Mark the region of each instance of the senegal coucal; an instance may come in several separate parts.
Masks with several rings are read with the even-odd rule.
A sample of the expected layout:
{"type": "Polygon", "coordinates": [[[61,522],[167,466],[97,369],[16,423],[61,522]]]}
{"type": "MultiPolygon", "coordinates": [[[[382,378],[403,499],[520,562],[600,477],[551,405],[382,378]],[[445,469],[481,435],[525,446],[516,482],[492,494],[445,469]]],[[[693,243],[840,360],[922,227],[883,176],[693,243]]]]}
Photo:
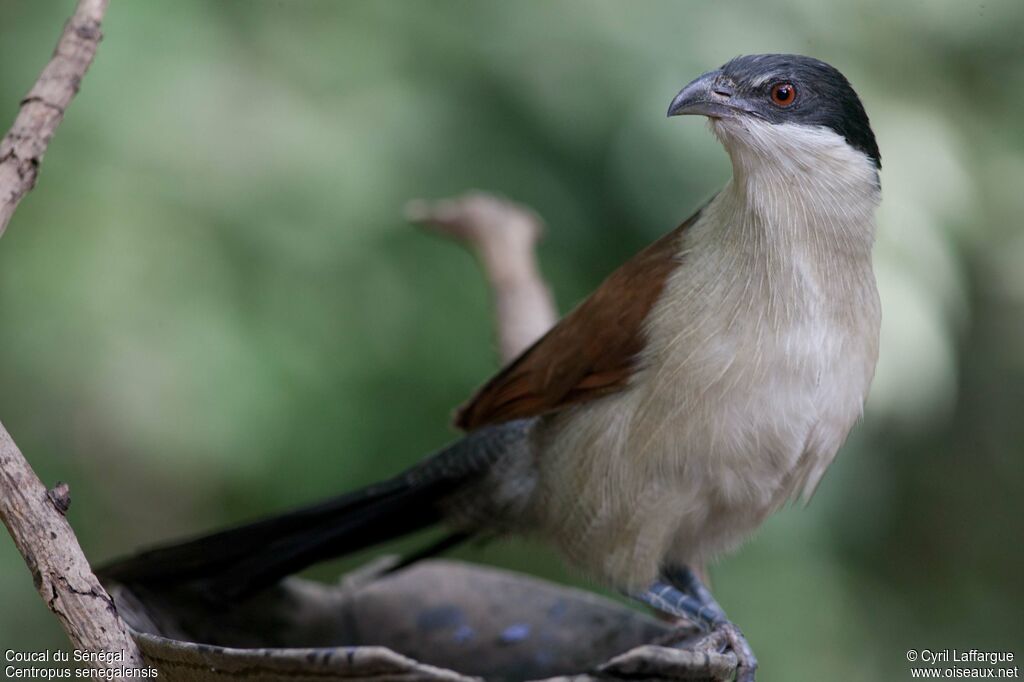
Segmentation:
{"type": "Polygon", "coordinates": [[[108,567],[104,574],[127,583],[192,586],[225,599],[241,598],[311,564],[437,524],[450,527],[454,539],[519,532],[545,539],[590,576],[666,612],[701,624],[734,650],[740,663],[738,680],[753,680],[756,661],[743,638],[690,569],[734,548],[787,500],[810,495],[863,410],[878,354],[880,307],[872,266],[876,208],[880,199],[880,154],[863,105],[843,74],[819,60],[794,54],[739,57],[691,82],[672,100],[668,115],[703,115],[731,158],[734,176],[701,210],[613,272],[594,293],[481,388],[457,413],[456,423],[467,435],[409,470],[378,484],[302,510],[145,553],[108,567]]]}

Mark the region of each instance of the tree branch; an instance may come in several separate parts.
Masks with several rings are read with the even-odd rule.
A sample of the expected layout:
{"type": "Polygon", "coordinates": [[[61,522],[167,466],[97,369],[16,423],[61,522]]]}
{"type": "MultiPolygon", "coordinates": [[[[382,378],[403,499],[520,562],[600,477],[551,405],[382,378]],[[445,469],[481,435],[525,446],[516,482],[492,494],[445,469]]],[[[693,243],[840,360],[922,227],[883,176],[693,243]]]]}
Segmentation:
{"type": "Polygon", "coordinates": [[[34,187],[43,155],[68,106],[80,87],[81,80],[92,61],[101,38],[100,26],[109,0],[80,0],[73,15],[66,24],[52,58],[22,102],[19,112],[11,128],[0,144],[0,236],[2,236],[21,199],[34,187]]]}
{"type": "MultiPolygon", "coordinates": [[[[91,663],[98,668],[136,668],[142,666],[142,658],[123,621],[118,617],[113,602],[95,576],[65,516],[70,500],[68,488],[63,484],[48,492],[1,423],[0,423],[0,516],[31,571],[35,584],[48,608],[55,614],[75,649],[112,655],[105,661],[91,663]]],[[[80,0],[65,28],[49,63],[23,101],[12,127],[0,144],[0,233],[1,237],[21,199],[34,187],[43,155],[92,61],[101,37],[101,23],[109,0],[80,0]]]]}
{"type": "Polygon", "coordinates": [[[420,200],[411,201],[406,209],[408,219],[436,233],[453,238],[476,255],[488,281],[494,303],[496,335],[502,362],[509,362],[549,330],[558,318],[551,294],[537,267],[535,247],[543,232],[543,224],[539,217],[527,207],[480,192],[471,192],[457,198],[431,202],[420,200]]]}
{"type": "Polygon", "coordinates": [[[108,652],[126,660],[112,659],[109,664],[96,663],[97,667],[140,667],[141,657],[123,622],[117,615],[113,602],[93,573],[64,514],[70,500],[66,484],[59,484],[53,491],[47,491],[5,429],[0,424],[0,516],[32,573],[33,581],[50,611],[55,614],[75,649],[92,652],[108,652]]]}

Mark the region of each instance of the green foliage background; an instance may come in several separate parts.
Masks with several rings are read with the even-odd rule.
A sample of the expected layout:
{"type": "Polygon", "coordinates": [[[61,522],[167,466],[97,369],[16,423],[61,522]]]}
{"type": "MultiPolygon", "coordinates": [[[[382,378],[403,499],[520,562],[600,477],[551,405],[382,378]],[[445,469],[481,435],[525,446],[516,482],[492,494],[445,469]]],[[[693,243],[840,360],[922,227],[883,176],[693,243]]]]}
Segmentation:
{"type": "MultiPolygon", "coordinates": [[[[1024,126],[1024,4],[1017,0],[824,3],[801,0],[762,2],[198,2],[112,2],[99,55],[46,159],[38,187],[24,203],[0,245],[0,417],[45,481],[68,480],[74,493],[70,519],[96,563],[147,544],[314,500],[395,472],[451,437],[448,412],[496,367],[487,297],[475,265],[464,252],[413,230],[400,216],[406,199],[452,195],[477,186],[535,206],[550,225],[541,258],[564,311],[617,264],[684,218],[729,177],[727,157],[697,120],[665,120],[666,103],[691,78],[739,53],[790,51],[816,55],[842,68],[861,93],[879,138],[884,166],[877,265],[885,311],[882,358],[867,414],[808,509],[786,509],[714,573],[717,593],[761,656],[765,680],[907,680],[906,648],[1023,649],[1024,487],[1024,126]]],[[[73,3],[6,0],[0,6],[0,111],[7,122],[48,57],[73,3]]],[[[0,538],[0,650],[66,646],[11,543],[0,538]]],[[[513,542],[459,552],[461,556],[577,583],[547,548],[513,542]]]]}

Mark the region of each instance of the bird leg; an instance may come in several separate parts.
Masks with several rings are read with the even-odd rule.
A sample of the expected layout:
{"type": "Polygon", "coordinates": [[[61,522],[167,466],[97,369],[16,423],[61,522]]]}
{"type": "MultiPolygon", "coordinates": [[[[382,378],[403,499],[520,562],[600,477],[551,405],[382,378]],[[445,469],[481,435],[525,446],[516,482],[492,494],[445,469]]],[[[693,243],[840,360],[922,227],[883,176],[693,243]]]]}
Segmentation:
{"type": "MultiPolygon", "coordinates": [[[[723,609],[693,571],[687,567],[669,567],[662,572],[662,580],[656,581],[644,592],[632,596],[661,612],[681,618],[695,625],[707,634],[691,646],[696,651],[721,651],[731,649],[738,661],[736,682],[754,682],[757,661],[751,648],[739,629],[729,621],[723,609]]],[[[693,633],[687,624],[676,628],[657,642],[663,645],[676,644],[693,633]]]]}

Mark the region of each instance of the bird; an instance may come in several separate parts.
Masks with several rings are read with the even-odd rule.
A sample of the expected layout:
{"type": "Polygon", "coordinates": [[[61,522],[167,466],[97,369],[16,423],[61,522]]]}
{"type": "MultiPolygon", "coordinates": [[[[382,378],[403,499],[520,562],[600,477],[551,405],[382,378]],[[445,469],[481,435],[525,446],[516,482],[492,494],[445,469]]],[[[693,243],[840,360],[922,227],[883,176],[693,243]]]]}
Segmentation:
{"type": "Polygon", "coordinates": [[[878,357],[881,311],[872,264],[882,160],[865,108],[847,78],[829,63],[798,54],[738,56],[691,81],[672,99],[667,116],[702,115],[731,160],[732,178],[690,218],[624,263],[542,337],[488,380],[455,414],[462,437],[390,479],[296,511],[138,554],[110,565],[102,575],[128,584],[197,586],[224,599],[242,599],[307,566],[432,526],[444,526],[450,534],[414,558],[441,551],[465,539],[519,534],[544,540],[583,573],[668,615],[686,619],[706,630],[708,645],[736,653],[738,681],[753,681],[758,664],[750,646],[700,578],[700,567],[734,550],[774,512],[791,500],[808,500],[853,427],[861,418],[878,357]]]}

